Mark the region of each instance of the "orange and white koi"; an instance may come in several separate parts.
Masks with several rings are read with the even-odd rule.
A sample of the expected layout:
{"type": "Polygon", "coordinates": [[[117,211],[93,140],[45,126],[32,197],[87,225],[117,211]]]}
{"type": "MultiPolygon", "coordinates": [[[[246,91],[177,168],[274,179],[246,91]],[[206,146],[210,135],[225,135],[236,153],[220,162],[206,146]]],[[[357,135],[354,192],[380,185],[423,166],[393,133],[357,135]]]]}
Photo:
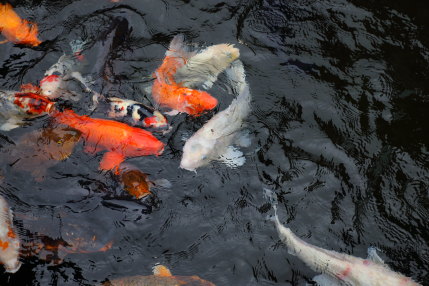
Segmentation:
{"type": "Polygon", "coordinates": [[[0,130],[7,131],[18,127],[24,123],[24,120],[44,115],[54,110],[54,103],[45,97],[35,93],[31,92],[0,91],[0,130]]]}
{"type": "Polygon", "coordinates": [[[155,74],[156,78],[152,87],[152,98],[161,106],[170,108],[178,112],[184,112],[195,116],[199,116],[205,111],[215,108],[217,104],[217,99],[213,97],[207,92],[188,88],[175,81],[174,76],[177,70],[185,64],[187,59],[192,55],[186,51],[183,35],[176,35],[171,42],[168,50],[161,66],[156,70],[155,74]]]}
{"type": "Polygon", "coordinates": [[[15,12],[10,4],[0,4],[0,31],[7,40],[8,41],[19,44],[23,44],[33,46],[37,46],[42,42],[37,38],[38,30],[37,24],[21,19],[17,13],[15,12]]]}
{"type": "Polygon", "coordinates": [[[99,168],[102,170],[108,170],[117,169],[122,162],[128,157],[134,157],[150,155],[160,155],[164,149],[164,144],[155,137],[149,132],[138,128],[132,127],[126,124],[110,120],[94,118],[79,115],[70,110],[65,110],[67,111],[54,113],[53,116],[57,122],[71,127],[81,132],[82,137],[85,141],[85,152],[96,153],[103,150],[107,151],[104,155],[99,168]]]}
{"type": "Polygon", "coordinates": [[[4,266],[6,272],[13,273],[17,272],[21,266],[21,262],[19,260],[20,242],[18,236],[14,230],[13,223],[13,216],[8,204],[4,198],[0,195],[0,261],[4,266]]]}
{"type": "Polygon", "coordinates": [[[162,265],[158,265],[153,268],[153,275],[145,276],[134,276],[123,278],[116,279],[109,281],[103,283],[102,285],[107,286],[142,286],[140,285],[149,286],[175,286],[179,285],[200,286],[214,286],[216,285],[208,281],[204,280],[199,277],[195,275],[191,276],[179,276],[173,275],[168,268],[162,265]]]}

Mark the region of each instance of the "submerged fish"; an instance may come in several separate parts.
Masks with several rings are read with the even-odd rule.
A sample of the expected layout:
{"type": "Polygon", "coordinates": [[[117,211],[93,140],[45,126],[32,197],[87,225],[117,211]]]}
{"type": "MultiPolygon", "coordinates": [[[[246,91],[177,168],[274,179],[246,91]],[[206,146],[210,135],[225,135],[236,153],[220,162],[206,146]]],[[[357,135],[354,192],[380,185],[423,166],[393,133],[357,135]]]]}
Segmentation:
{"type": "Polygon", "coordinates": [[[117,174],[119,177],[124,189],[131,195],[138,199],[140,199],[146,196],[151,194],[150,187],[151,183],[148,179],[148,175],[144,173],[137,168],[129,167],[129,165],[125,166],[122,164],[119,169],[117,174]]]}
{"type": "Polygon", "coordinates": [[[217,99],[206,92],[188,88],[176,82],[174,76],[178,68],[182,67],[191,55],[187,50],[184,42],[183,35],[178,35],[173,38],[162,64],[155,72],[156,78],[152,87],[152,97],[159,105],[170,108],[178,112],[184,112],[196,116],[201,115],[204,111],[213,109],[217,104],[217,99]]]}
{"type": "Polygon", "coordinates": [[[240,166],[244,164],[245,160],[243,153],[232,146],[233,143],[245,147],[250,146],[250,141],[240,132],[244,124],[244,121],[250,112],[250,105],[251,97],[248,85],[245,80],[244,68],[241,61],[237,60],[232,64],[230,69],[227,70],[227,74],[238,96],[232,102],[228,108],[218,113],[205,124],[190,138],[186,142],[184,146],[180,167],[191,171],[208,164],[213,160],[219,160],[224,162],[231,166],[240,166]]]}
{"type": "Polygon", "coordinates": [[[59,162],[69,157],[73,151],[80,138],[81,134],[79,131],[66,127],[50,127],[40,130],[36,130],[21,136],[15,144],[10,152],[7,152],[8,160],[13,161],[10,165],[15,169],[30,172],[33,177],[38,181],[42,180],[48,168],[54,166],[59,162]]]}
{"type": "Polygon", "coordinates": [[[178,69],[174,76],[175,81],[188,88],[194,88],[201,84],[206,89],[210,89],[215,81],[216,81],[219,74],[229,67],[231,63],[238,59],[240,54],[238,49],[229,44],[219,44],[208,47],[197,54],[187,59],[186,64],[178,69]]]}
{"type": "Polygon", "coordinates": [[[151,188],[154,186],[158,186],[166,188],[170,188],[171,184],[168,180],[164,179],[160,179],[153,181],[149,180],[148,175],[144,173],[136,167],[130,164],[121,164],[116,174],[118,176],[121,183],[125,191],[126,191],[131,195],[138,199],[140,199],[146,196],[151,194],[151,188]]]}
{"type": "Polygon", "coordinates": [[[18,127],[23,124],[25,119],[29,119],[44,115],[54,110],[54,103],[48,99],[35,93],[29,92],[0,91],[0,130],[8,131],[18,127]]]}
{"type": "Polygon", "coordinates": [[[98,101],[102,96],[91,89],[92,82],[89,77],[84,77],[79,71],[82,65],[83,56],[82,52],[85,42],[77,40],[70,42],[72,54],[63,54],[55,64],[53,65],[45,72],[44,77],[40,82],[40,93],[44,96],[48,97],[51,99],[59,98],[71,100],[77,100],[81,97],[80,94],[71,90],[69,83],[76,81],[82,86],[86,92],[92,93],[93,97],[92,98],[94,105],[92,109],[97,105],[98,101]]]}
{"type": "Polygon", "coordinates": [[[290,253],[298,257],[308,265],[313,270],[322,274],[312,278],[319,286],[343,286],[347,285],[352,286],[416,286],[420,285],[411,279],[391,270],[377,254],[375,248],[368,249],[368,259],[364,259],[337,252],[324,249],[305,242],[299,238],[288,228],[281,224],[276,213],[274,221],[281,240],[286,244],[290,253]]]}
{"type": "Polygon", "coordinates": [[[13,217],[12,212],[9,207],[5,199],[0,195],[0,261],[4,266],[6,272],[13,273],[17,272],[21,266],[21,262],[19,260],[20,242],[18,237],[13,227],[13,217]]]}
{"type": "Polygon", "coordinates": [[[109,106],[108,117],[118,119],[118,118],[128,120],[126,121],[131,121],[132,125],[140,125],[144,127],[151,128],[164,128],[168,127],[167,119],[158,111],[150,107],[138,102],[132,100],[122,99],[114,97],[111,97],[106,100],[109,102],[109,106]]]}
{"type": "Polygon", "coordinates": [[[42,42],[37,38],[38,30],[37,25],[26,20],[21,19],[16,12],[15,12],[10,4],[0,4],[0,31],[7,40],[8,41],[19,44],[23,44],[33,46],[37,46],[42,42]]]}
{"type": "Polygon", "coordinates": [[[149,132],[138,128],[132,127],[126,124],[109,120],[93,118],[86,116],[81,116],[70,110],[65,110],[67,111],[54,113],[53,117],[60,123],[71,127],[81,132],[82,136],[85,141],[85,152],[96,153],[104,150],[108,151],[104,155],[100,165],[100,169],[105,170],[109,170],[117,168],[127,157],[135,157],[149,155],[160,155],[163,151],[165,145],[149,132]]]}
{"type": "Polygon", "coordinates": [[[214,284],[208,281],[202,279],[197,276],[173,276],[168,268],[162,265],[158,265],[153,268],[154,275],[146,276],[134,276],[123,278],[121,278],[105,282],[101,285],[106,286],[177,286],[181,285],[198,286],[215,286],[214,284]]]}

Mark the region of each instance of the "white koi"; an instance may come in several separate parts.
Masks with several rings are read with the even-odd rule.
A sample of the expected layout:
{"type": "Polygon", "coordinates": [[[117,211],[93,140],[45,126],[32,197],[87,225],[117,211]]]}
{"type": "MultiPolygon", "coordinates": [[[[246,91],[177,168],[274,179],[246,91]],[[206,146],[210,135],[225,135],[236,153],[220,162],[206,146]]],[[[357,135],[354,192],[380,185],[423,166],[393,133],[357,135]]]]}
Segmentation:
{"type": "Polygon", "coordinates": [[[288,246],[289,253],[299,258],[314,271],[322,274],[315,277],[312,279],[320,286],[416,286],[421,285],[415,282],[411,279],[391,270],[376,253],[376,249],[372,247],[368,249],[368,259],[364,259],[346,254],[324,249],[307,243],[299,238],[288,228],[281,224],[276,212],[274,219],[275,224],[281,240],[288,246]]]}
{"type": "Polygon", "coordinates": [[[198,168],[208,164],[213,160],[220,160],[232,167],[240,166],[244,164],[245,160],[243,153],[232,146],[233,143],[247,148],[250,144],[250,139],[243,137],[241,130],[244,125],[244,121],[250,112],[250,105],[251,97],[248,85],[245,79],[245,74],[242,62],[237,59],[226,72],[232,86],[238,95],[232,102],[228,108],[218,113],[205,124],[190,138],[186,142],[183,149],[183,155],[181,160],[180,167],[187,170],[194,171],[198,168]]]}
{"type": "Polygon", "coordinates": [[[206,89],[210,89],[215,81],[216,81],[219,74],[229,67],[231,63],[238,59],[240,54],[237,48],[230,44],[219,44],[217,45],[210,46],[186,60],[186,64],[178,70],[174,76],[176,81],[186,87],[193,88],[198,87],[196,86],[201,85],[206,89]]]}

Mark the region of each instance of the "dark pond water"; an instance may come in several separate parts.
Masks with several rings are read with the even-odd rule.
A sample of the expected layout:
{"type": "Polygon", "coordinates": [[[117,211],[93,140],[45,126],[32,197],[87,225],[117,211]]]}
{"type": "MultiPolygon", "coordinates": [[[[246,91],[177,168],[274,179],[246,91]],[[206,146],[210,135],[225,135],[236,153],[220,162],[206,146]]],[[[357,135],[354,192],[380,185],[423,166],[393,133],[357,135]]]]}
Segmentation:
{"type": "MultiPolygon", "coordinates": [[[[106,279],[134,275],[150,275],[153,264],[165,264],[177,275],[197,275],[218,285],[306,285],[315,274],[298,259],[290,255],[280,241],[272,223],[265,219],[272,212],[261,190],[266,186],[278,194],[281,220],[307,242],[326,248],[365,258],[368,246],[377,246],[389,267],[429,286],[429,150],[429,80],[429,10],[423,1],[350,1],[342,0],[310,1],[215,1],[160,1],[148,0],[111,2],[106,0],[63,1],[12,1],[20,16],[38,23],[43,44],[35,48],[6,44],[0,46],[0,88],[17,90],[22,83],[38,83],[45,71],[69,48],[68,43],[78,37],[88,41],[86,74],[92,76],[99,91],[104,94],[143,101],[151,99],[143,91],[153,71],[160,65],[169,42],[175,34],[182,33],[191,41],[204,46],[221,43],[234,43],[240,50],[252,95],[252,112],[247,121],[253,144],[246,150],[247,164],[234,170],[218,163],[198,170],[197,174],[179,168],[183,140],[201,127],[212,114],[195,119],[182,115],[171,118],[174,131],[159,138],[168,144],[163,155],[136,158],[128,160],[155,179],[167,179],[173,184],[171,189],[155,188],[153,197],[138,201],[126,196],[112,176],[97,170],[101,155],[93,156],[84,153],[81,142],[69,159],[50,167],[44,178],[35,180],[28,171],[18,170],[2,159],[1,164],[3,177],[0,192],[9,202],[15,213],[15,223],[24,242],[31,242],[35,237],[95,239],[93,248],[98,249],[113,241],[112,247],[105,252],[70,253],[59,264],[45,255],[23,256],[23,265],[17,274],[0,274],[0,285],[93,285],[106,279]]],[[[0,133],[1,153],[9,156],[21,135],[48,125],[49,118],[41,118],[22,128],[0,133]]],[[[232,98],[222,89],[222,76],[212,92],[220,101],[219,111],[228,106],[232,98]]],[[[74,105],[77,111],[83,113],[90,100],[83,100],[74,105]]]]}

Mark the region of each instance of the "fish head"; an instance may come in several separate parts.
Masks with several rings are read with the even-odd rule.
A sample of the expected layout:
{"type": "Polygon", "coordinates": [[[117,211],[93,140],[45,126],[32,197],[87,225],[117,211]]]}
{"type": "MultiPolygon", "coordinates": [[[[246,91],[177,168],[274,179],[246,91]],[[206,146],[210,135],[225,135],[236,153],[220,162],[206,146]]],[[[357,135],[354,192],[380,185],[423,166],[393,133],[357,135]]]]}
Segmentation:
{"type": "Polygon", "coordinates": [[[240,55],[239,50],[232,45],[226,44],[220,44],[221,49],[220,49],[229,63],[230,63],[234,61],[239,58],[240,55]]]}
{"type": "Polygon", "coordinates": [[[164,149],[164,144],[149,132],[138,128],[134,128],[130,135],[130,139],[128,143],[125,147],[125,154],[128,156],[133,156],[133,157],[149,155],[161,155],[164,149]]]}
{"type": "Polygon", "coordinates": [[[125,190],[131,195],[139,199],[151,194],[150,189],[149,183],[147,179],[147,175],[139,170],[135,169],[127,170],[121,172],[120,177],[125,190]]]}
{"type": "Polygon", "coordinates": [[[63,81],[61,77],[55,74],[44,77],[40,82],[40,84],[41,94],[52,99],[59,97],[60,95],[59,91],[63,81]]]}
{"type": "Polygon", "coordinates": [[[190,171],[194,171],[198,168],[208,164],[212,159],[213,148],[215,141],[201,137],[196,134],[188,140],[184,145],[182,158],[180,163],[180,167],[190,171]]]}

